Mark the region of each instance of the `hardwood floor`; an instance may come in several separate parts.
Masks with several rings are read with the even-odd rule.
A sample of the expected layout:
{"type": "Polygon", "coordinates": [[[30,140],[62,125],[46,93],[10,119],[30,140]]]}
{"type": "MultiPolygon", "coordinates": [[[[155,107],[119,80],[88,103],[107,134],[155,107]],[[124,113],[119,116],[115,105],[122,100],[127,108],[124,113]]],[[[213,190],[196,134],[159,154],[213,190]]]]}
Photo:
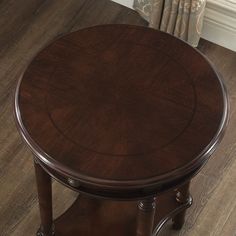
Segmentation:
{"type": "MultiPolygon", "coordinates": [[[[17,80],[24,69],[35,54],[49,42],[59,35],[85,27],[98,24],[119,23],[142,25],[147,25],[135,12],[125,8],[108,0],[29,0],[1,0],[0,5],[0,135],[0,236],[34,236],[39,223],[36,191],[32,158],[31,154],[25,146],[19,136],[15,127],[12,108],[14,88],[17,80]]],[[[198,48],[209,58],[223,76],[229,92],[231,109],[229,126],[221,145],[201,172],[194,180],[191,187],[192,193],[195,200],[192,208],[188,211],[186,223],[182,231],[174,231],[170,229],[170,224],[166,225],[161,234],[163,236],[172,236],[176,235],[187,236],[236,236],[236,230],[236,121],[236,53],[202,40],[198,48]]],[[[64,209],[70,205],[76,195],[55,182],[53,184],[55,216],[59,215],[64,209]]]]}

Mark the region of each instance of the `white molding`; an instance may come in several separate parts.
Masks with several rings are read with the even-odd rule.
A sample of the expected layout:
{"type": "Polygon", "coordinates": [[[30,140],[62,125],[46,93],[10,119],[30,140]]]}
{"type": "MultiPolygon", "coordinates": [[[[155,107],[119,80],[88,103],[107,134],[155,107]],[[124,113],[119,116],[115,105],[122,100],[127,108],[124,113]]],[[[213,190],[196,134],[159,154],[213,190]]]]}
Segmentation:
{"type": "Polygon", "coordinates": [[[235,17],[236,7],[236,0],[207,0],[207,3],[206,8],[216,10],[214,11],[219,12],[225,15],[226,15],[230,16],[234,18],[235,17]]]}
{"type": "Polygon", "coordinates": [[[203,26],[202,37],[203,38],[220,45],[224,47],[228,48],[236,52],[236,0],[207,0],[207,2],[203,26]]]}
{"type": "Polygon", "coordinates": [[[114,2],[118,3],[127,7],[133,9],[133,4],[134,0],[111,0],[114,2]]]}

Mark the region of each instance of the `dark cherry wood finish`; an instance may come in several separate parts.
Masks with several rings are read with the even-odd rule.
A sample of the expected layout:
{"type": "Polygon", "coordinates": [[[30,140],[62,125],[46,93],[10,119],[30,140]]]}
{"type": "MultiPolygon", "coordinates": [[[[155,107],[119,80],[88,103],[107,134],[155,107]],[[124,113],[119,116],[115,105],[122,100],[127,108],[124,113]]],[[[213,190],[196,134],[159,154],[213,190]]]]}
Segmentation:
{"type": "Polygon", "coordinates": [[[192,199],[189,194],[189,181],[206,162],[217,146],[223,135],[228,120],[228,106],[225,88],[218,75],[204,56],[185,43],[167,34],[148,28],[125,25],[102,25],[81,30],[62,37],[51,44],[39,53],[31,63],[19,81],[15,98],[15,113],[18,126],[21,134],[34,154],[41,167],[36,168],[42,224],[43,229],[51,230],[50,195],[50,189],[42,170],[72,189],[100,198],[111,198],[113,201],[107,200],[92,200],[88,197],[82,195],[67,212],[55,222],[55,231],[57,236],[74,235],[104,235],[116,220],[123,223],[118,235],[136,235],[143,236],[156,235],[167,220],[173,218],[175,228],[181,228],[184,221],[185,209],[191,205],[192,199]],[[94,218],[107,226],[96,229],[90,229],[94,218]],[[83,206],[88,206],[88,219],[79,220],[83,215],[83,206]],[[155,211],[156,202],[153,200],[156,196],[164,201],[157,207],[158,217],[155,211]],[[140,203],[134,202],[113,202],[115,200],[140,199],[140,203]],[[113,216],[104,217],[105,207],[111,210],[113,216]],[[129,209],[129,214],[122,219],[122,210],[129,209]],[[87,231],[82,227],[89,227],[87,231]],[[45,183],[46,190],[42,187],[45,183]]]}
{"type": "Polygon", "coordinates": [[[137,224],[136,233],[137,236],[152,236],[154,225],[154,221],[156,206],[156,199],[155,197],[153,198],[148,198],[143,200],[139,202],[138,207],[138,216],[137,220],[138,220],[137,224]]]}
{"type": "Polygon", "coordinates": [[[52,192],[51,179],[50,175],[47,174],[39,164],[36,160],[34,164],[35,168],[35,172],[37,185],[38,192],[39,206],[40,211],[41,225],[39,231],[37,232],[37,236],[50,236],[53,234],[54,230],[53,222],[52,201],[52,192]]]}
{"type": "Polygon", "coordinates": [[[153,220],[152,216],[154,215],[154,225],[153,229],[154,231],[153,235],[157,235],[166,221],[172,218],[172,217],[190,206],[191,202],[185,205],[180,206],[175,200],[175,191],[169,191],[164,194],[158,196],[156,200],[156,211],[152,208],[153,201],[146,211],[139,210],[140,202],[136,201],[124,201],[104,200],[87,197],[84,195],[80,195],[73,205],[61,216],[55,220],[55,236],[73,236],[77,235],[90,236],[92,235],[97,236],[102,236],[106,235],[111,236],[138,236],[149,235],[153,220]]]}
{"type": "MultiPolygon", "coordinates": [[[[188,181],[188,182],[181,186],[177,189],[176,197],[176,201],[181,205],[189,202],[191,198],[189,189],[190,187],[190,181],[188,181]]],[[[173,218],[173,228],[178,230],[181,229],[184,223],[186,211],[186,209],[178,214],[173,218]]]]}

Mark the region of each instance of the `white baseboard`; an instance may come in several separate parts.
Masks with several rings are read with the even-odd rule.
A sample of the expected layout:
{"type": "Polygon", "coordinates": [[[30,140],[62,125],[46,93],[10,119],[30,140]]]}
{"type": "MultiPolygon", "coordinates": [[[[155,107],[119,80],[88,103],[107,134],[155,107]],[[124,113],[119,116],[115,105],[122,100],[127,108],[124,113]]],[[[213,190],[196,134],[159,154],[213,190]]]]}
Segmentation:
{"type": "Polygon", "coordinates": [[[120,4],[130,8],[133,9],[133,2],[135,1],[131,0],[112,0],[112,1],[120,4]]]}
{"type": "MultiPolygon", "coordinates": [[[[207,0],[202,35],[201,37],[212,42],[235,51],[236,51],[236,0],[207,0]]],[[[133,4],[133,0],[113,0],[113,1],[132,9],[133,4]]]]}
{"type": "Polygon", "coordinates": [[[236,0],[207,0],[207,2],[203,26],[202,37],[203,38],[210,41],[234,51],[236,51],[236,0]]]}

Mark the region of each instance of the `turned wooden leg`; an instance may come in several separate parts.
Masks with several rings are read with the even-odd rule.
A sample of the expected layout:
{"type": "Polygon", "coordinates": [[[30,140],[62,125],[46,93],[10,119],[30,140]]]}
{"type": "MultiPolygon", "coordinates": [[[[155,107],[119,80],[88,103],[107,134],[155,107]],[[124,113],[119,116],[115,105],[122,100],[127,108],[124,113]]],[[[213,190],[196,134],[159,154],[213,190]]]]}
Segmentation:
{"type": "MultiPolygon", "coordinates": [[[[191,205],[190,198],[191,198],[189,190],[190,185],[190,181],[185,184],[177,189],[176,200],[179,204],[185,204],[189,202],[189,206],[191,205]]],[[[178,214],[172,219],[173,221],[173,229],[179,230],[180,229],[181,229],[184,224],[185,220],[185,216],[186,212],[187,209],[184,210],[178,214]]]]}
{"type": "Polygon", "coordinates": [[[156,198],[152,197],[141,201],[140,202],[138,206],[138,216],[137,227],[137,231],[136,235],[139,236],[151,236],[153,231],[154,221],[156,205],[156,198]]]}
{"type": "Polygon", "coordinates": [[[38,194],[39,206],[40,212],[41,224],[40,228],[37,233],[37,236],[52,236],[54,233],[53,224],[52,203],[52,191],[51,178],[43,169],[39,164],[35,162],[35,171],[37,186],[38,194]]]}

